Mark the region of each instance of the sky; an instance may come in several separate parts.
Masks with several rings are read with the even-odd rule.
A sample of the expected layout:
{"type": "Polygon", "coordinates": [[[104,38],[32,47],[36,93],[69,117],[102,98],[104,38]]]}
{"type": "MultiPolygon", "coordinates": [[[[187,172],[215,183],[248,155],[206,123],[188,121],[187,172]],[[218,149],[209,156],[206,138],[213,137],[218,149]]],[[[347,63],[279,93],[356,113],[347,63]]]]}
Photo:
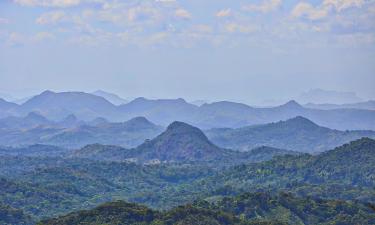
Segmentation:
{"type": "Polygon", "coordinates": [[[90,92],[99,89],[115,93],[127,99],[140,96],[151,98],[175,98],[182,97],[188,100],[231,100],[257,104],[271,100],[290,99],[302,92],[316,88],[357,93],[362,99],[375,99],[375,0],[254,0],[94,0],[0,0],[0,93],[5,93],[18,97],[33,95],[47,89],[55,91],[83,91],[90,92]]]}

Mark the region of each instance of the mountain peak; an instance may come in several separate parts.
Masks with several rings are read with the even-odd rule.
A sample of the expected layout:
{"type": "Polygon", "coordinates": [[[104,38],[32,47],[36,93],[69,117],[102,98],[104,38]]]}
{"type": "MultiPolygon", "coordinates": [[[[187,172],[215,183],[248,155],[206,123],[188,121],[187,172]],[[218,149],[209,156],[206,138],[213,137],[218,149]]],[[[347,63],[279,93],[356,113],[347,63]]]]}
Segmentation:
{"type": "Polygon", "coordinates": [[[306,123],[313,124],[317,126],[317,124],[316,124],[310,120],[302,116],[297,116],[295,117],[287,120],[284,122],[293,122],[302,123],[306,123]]]}
{"type": "Polygon", "coordinates": [[[140,122],[148,123],[151,121],[147,120],[148,119],[142,116],[138,116],[140,117],[135,117],[129,120],[129,121],[133,121],[140,122]]]}
{"type": "Polygon", "coordinates": [[[45,95],[43,96],[47,95],[56,94],[55,92],[48,90],[43,91],[40,95],[42,96],[45,95]]]}
{"type": "Polygon", "coordinates": [[[208,140],[204,133],[198,128],[186,123],[178,121],[174,121],[167,127],[166,132],[167,133],[179,134],[188,133],[199,135],[200,138],[203,138],[208,140]]]}
{"type": "Polygon", "coordinates": [[[127,127],[137,129],[153,128],[157,126],[151,122],[146,118],[141,116],[137,117],[136,117],[129,120],[124,123],[127,127]]]}
{"type": "Polygon", "coordinates": [[[77,121],[77,117],[73,114],[71,114],[67,116],[64,120],[65,121],[77,121]]]}
{"type": "Polygon", "coordinates": [[[143,102],[149,100],[143,97],[138,97],[134,99],[133,102],[143,102]]]}
{"type": "Polygon", "coordinates": [[[97,91],[90,93],[92,94],[101,97],[105,98],[108,101],[115,105],[119,105],[126,104],[128,101],[122,98],[116,94],[108,92],[101,90],[97,90],[97,91]]]}
{"type": "Polygon", "coordinates": [[[37,112],[33,111],[33,112],[28,113],[26,117],[27,118],[36,118],[41,119],[41,118],[45,119],[42,115],[37,112]]]}
{"type": "Polygon", "coordinates": [[[140,152],[143,159],[148,160],[157,159],[163,161],[179,161],[183,160],[192,161],[198,161],[211,160],[219,157],[226,153],[223,150],[211,143],[201,130],[186,123],[175,121],[168,126],[165,132],[164,132],[154,139],[139,146],[135,152],[140,152]]]}
{"type": "Polygon", "coordinates": [[[25,118],[25,120],[29,121],[33,121],[39,123],[45,123],[50,122],[45,117],[37,112],[30,112],[25,118]]]}
{"type": "Polygon", "coordinates": [[[78,121],[77,117],[73,114],[68,115],[67,117],[60,121],[60,124],[64,126],[73,126],[78,124],[78,121]]]}
{"type": "Polygon", "coordinates": [[[291,100],[289,101],[282,106],[295,107],[302,108],[302,107],[299,103],[294,100],[291,100]]]}

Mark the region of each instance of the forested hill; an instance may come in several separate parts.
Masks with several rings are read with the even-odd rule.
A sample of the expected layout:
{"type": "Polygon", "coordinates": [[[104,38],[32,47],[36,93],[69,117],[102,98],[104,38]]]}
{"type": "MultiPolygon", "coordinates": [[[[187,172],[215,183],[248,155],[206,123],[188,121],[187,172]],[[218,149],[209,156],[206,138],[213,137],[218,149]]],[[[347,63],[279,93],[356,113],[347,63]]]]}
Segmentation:
{"type": "Polygon", "coordinates": [[[203,180],[197,181],[189,186],[187,186],[173,194],[177,196],[181,193],[188,191],[193,196],[209,196],[236,195],[250,190],[257,191],[267,190],[274,191],[284,190],[293,192],[301,196],[306,196],[335,199],[354,199],[365,202],[375,202],[375,176],[375,140],[367,138],[363,138],[322,154],[315,156],[306,154],[294,156],[290,155],[284,156],[278,156],[269,161],[257,163],[235,166],[203,180]]]}
{"type": "Polygon", "coordinates": [[[221,224],[226,225],[239,225],[262,224],[266,225],[301,224],[309,225],[324,224],[373,224],[375,221],[375,213],[371,207],[363,204],[343,201],[327,200],[316,200],[309,198],[299,198],[287,193],[281,193],[277,195],[271,195],[268,193],[248,193],[232,198],[225,198],[213,203],[205,201],[198,201],[193,204],[186,205],[174,208],[168,211],[163,212],[152,210],[144,206],[120,201],[104,204],[94,209],[90,210],[76,212],[53,219],[42,221],[38,225],[69,225],[88,224],[93,225],[106,224],[110,225],[125,224],[137,224],[170,225],[174,224],[195,225],[221,224]]]}
{"type": "Polygon", "coordinates": [[[219,146],[244,151],[246,151],[263,145],[277,148],[286,149],[302,152],[311,153],[316,153],[326,151],[354,140],[365,137],[375,138],[375,131],[340,131],[320,126],[308,119],[300,116],[283,121],[261,125],[250,126],[234,129],[226,128],[212,129],[205,131],[206,134],[211,141],[219,146]]]}
{"type": "Polygon", "coordinates": [[[0,224],[3,225],[27,225],[34,224],[35,222],[31,217],[25,214],[24,213],[22,210],[16,209],[13,208],[0,202],[0,224]]]}

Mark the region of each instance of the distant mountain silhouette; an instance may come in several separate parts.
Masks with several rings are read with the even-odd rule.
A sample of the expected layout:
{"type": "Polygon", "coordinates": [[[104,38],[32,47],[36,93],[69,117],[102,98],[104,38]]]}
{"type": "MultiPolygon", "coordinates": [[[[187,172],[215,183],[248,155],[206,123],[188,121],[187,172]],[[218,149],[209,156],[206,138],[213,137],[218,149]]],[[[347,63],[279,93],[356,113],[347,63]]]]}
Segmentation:
{"type": "Polygon", "coordinates": [[[163,125],[167,125],[172,122],[177,120],[188,121],[196,114],[198,107],[192,104],[188,103],[183,99],[168,99],[154,100],[150,100],[143,98],[137,98],[127,104],[119,106],[119,111],[124,115],[131,116],[129,117],[143,116],[159,124],[163,125]]]}
{"type": "Polygon", "coordinates": [[[297,98],[298,101],[304,103],[313,103],[320,104],[331,103],[342,104],[353,103],[362,101],[362,99],[358,97],[356,93],[354,92],[344,92],[328,90],[318,89],[312,89],[299,95],[297,98]]]}
{"type": "Polygon", "coordinates": [[[18,117],[12,116],[0,119],[0,129],[9,129],[13,130],[20,129],[29,129],[34,128],[40,126],[53,126],[55,123],[51,121],[39,114],[35,112],[30,112],[24,117],[18,117]]]}
{"type": "Polygon", "coordinates": [[[375,110],[351,109],[340,109],[328,110],[314,109],[303,107],[295,101],[290,101],[283,105],[274,107],[262,108],[251,107],[244,104],[225,101],[206,104],[199,106],[188,103],[183,99],[167,99],[151,100],[143,98],[138,98],[126,104],[116,106],[111,103],[102,97],[81,92],[69,92],[55,93],[50,91],[46,91],[41,94],[34,97],[20,106],[12,105],[15,109],[9,110],[9,103],[6,112],[0,110],[0,115],[7,115],[24,116],[31,112],[37,112],[50,120],[59,121],[74,113],[78,120],[90,121],[101,116],[109,121],[118,122],[141,116],[145,117],[158,124],[166,126],[174,121],[180,121],[188,123],[203,129],[226,127],[235,128],[252,125],[269,123],[292,118],[298,116],[302,116],[309,119],[322,126],[342,130],[375,130],[375,110]]]}
{"type": "Polygon", "coordinates": [[[60,120],[71,114],[75,115],[79,118],[85,120],[91,120],[101,116],[108,117],[116,117],[116,106],[115,106],[102,97],[97,96],[90,94],[82,92],[65,92],[57,93],[49,91],[45,91],[39,95],[35,96],[20,106],[20,113],[27,113],[33,111],[35,111],[45,116],[50,119],[55,120],[60,120]]]}
{"type": "Polygon", "coordinates": [[[66,147],[73,148],[81,147],[90,144],[96,143],[122,146],[130,148],[139,145],[146,139],[152,138],[160,134],[163,128],[152,123],[143,117],[137,117],[123,123],[98,123],[96,126],[84,125],[79,126],[73,129],[65,129],[49,136],[49,138],[44,140],[43,143],[66,147]]]}
{"type": "Polygon", "coordinates": [[[362,102],[347,104],[319,104],[309,103],[305,105],[303,106],[307,108],[320,109],[328,110],[337,109],[358,109],[371,110],[375,110],[375,100],[368,100],[370,101],[362,102]]]}
{"type": "Polygon", "coordinates": [[[98,118],[93,121],[85,122],[78,120],[73,114],[63,120],[58,122],[52,122],[41,116],[35,113],[31,113],[26,117],[22,118],[16,117],[11,117],[0,119],[0,145],[11,146],[30,145],[39,143],[59,146],[69,148],[79,148],[89,144],[98,143],[112,145],[118,145],[126,147],[135,147],[142,143],[147,139],[153,138],[162,132],[163,128],[154,124],[142,117],[138,117],[122,123],[111,123],[103,119],[98,118]]]}
{"type": "Polygon", "coordinates": [[[79,120],[78,119],[74,114],[71,114],[69,115],[65,118],[62,120],[58,122],[59,126],[66,128],[79,126],[80,125],[84,124],[84,122],[79,120]]]}
{"type": "Polygon", "coordinates": [[[264,124],[288,119],[299,116],[305,117],[320,125],[335,129],[345,130],[349,129],[350,130],[375,130],[375,111],[370,110],[350,109],[323,110],[306,108],[294,101],[290,101],[282,106],[263,108],[255,108],[242,104],[227,102],[221,102],[202,105],[199,109],[199,113],[196,113],[196,118],[192,119],[192,123],[197,125],[202,128],[215,128],[224,127],[237,128],[249,125],[264,124]]]}
{"type": "Polygon", "coordinates": [[[94,95],[99,96],[104,98],[110,102],[115,105],[120,105],[128,103],[128,101],[122,98],[115,94],[107,92],[101,90],[97,90],[97,91],[91,93],[94,95]]]}
{"type": "Polygon", "coordinates": [[[15,113],[15,111],[18,107],[18,105],[14,103],[10,102],[7,101],[1,98],[0,99],[0,118],[1,118],[16,114],[15,113]]]}
{"type": "Polygon", "coordinates": [[[315,153],[331,149],[353,140],[363,137],[375,137],[375,131],[345,131],[334,130],[324,127],[319,126],[306,118],[300,116],[284,121],[262,125],[252,126],[235,129],[213,129],[206,131],[206,133],[210,139],[216,144],[223,147],[242,150],[243,151],[249,150],[255,147],[264,145],[278,148],[294,150],[294,151],[315,153]]]}

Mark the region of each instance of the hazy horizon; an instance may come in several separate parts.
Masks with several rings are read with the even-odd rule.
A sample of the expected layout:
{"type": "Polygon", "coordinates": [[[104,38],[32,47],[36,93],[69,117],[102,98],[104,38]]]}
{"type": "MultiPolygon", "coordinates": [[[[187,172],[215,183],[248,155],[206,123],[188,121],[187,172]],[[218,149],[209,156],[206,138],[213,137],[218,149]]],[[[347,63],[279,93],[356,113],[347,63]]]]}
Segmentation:
{"type": "Polygon", "coordinates": [[[338,104],[336,105],[344,104],[348,104],[364,102],[369,101],[374,99],[366,99],[359,96],[354,92],[339,92],[330,90],[316,89],[312,89],[290,98],[280,99],[264,99],[259,102],[243,101],[236,99],[191,99],[180,96],[175,98],[171,97],[162,98],[155,96],[150,97],[140,96],[129,96],[125,97],[113,92],[108,91],[100,89],[95,90],[91,91],[71,90],[55,90],[48,89],[26,96],[18,97],[9,93],[0,92],[0,99],[3,99],[9,102],[13,102],[19,104],[23,103],[30,99],[47,91],[51,91],[55,93],[77,92],[81,92],[100,96],[111,102],[112,101],[108,98],[94,92],[103,92],[109,94],[114,95],[120,99],[128,102],[132,101],[138,98],[144,98],[149,100],[170,99],[181,99],[181,98],[190,103],[199,105],[205,103],[211,103],[223,101],[229,101],[234,102],[241,103],[253,106],[265,107],[269,106],[269,107],[281,105],[291,101],[295,101],[300,104],[338,104]],[[330,99],[332,100],[322,101],[322,99],[330,99]]]}

